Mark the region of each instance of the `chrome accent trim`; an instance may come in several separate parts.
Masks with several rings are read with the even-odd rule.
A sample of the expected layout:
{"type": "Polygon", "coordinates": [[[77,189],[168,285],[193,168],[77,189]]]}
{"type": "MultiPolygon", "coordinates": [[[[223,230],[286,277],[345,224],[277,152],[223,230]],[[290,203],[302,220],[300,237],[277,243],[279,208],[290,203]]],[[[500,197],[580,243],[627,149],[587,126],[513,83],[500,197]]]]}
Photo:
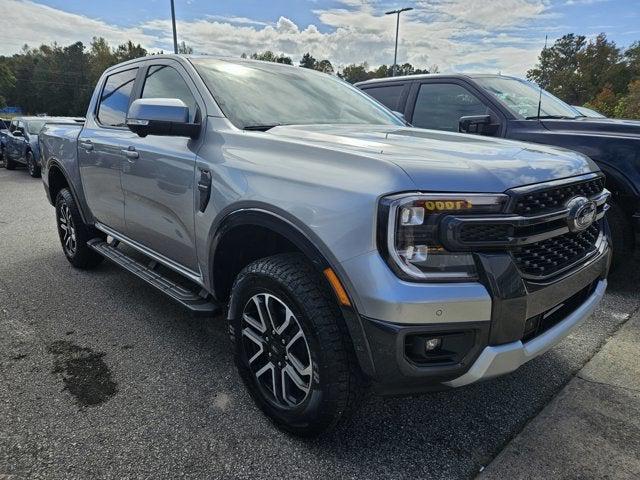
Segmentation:
{"type": "Polygon", "coordinates": [[[175,262],[160,254],[153,251],[141,244],[99,222],[95,222],[94,226],[99,230],[119,241],[133,248],[143,254],[182,275],[200,286],[204,287],[203,279],[201,274],[185,267],[175,262]]]}
{"type": "Polygon", "coordinates": [[[603,297],[607,286],[607,280],[600,280],[594,292],[586,301],[563,320],[545,332],[526,343],[519,341],[497,346],[489,346],[485,348],[468,371],[464,375],[443,384],[452,387],[459,387],[512,372],[525,363],[544,353],[558,343],[590,316],[603,297]]]}
{"type": "MultiPolygon", "coordinates": [[[[532,236],[511,237],[506,241],[465,242],[458,239],[460,229],[469,224],[494,225],[508,225],[517,228],[539,225],[568,218],[569,208],[553,212],[530,216],[513,215],[507,216],[449,216],[443,220],[443,224],[446,228],[444,234],[443,242],[445,246],[455,250],[467,251],[474,248],[500,248],[521,246],[535,243],[565,234],[570,231],[568,225],[552,230],[531,235],[532,236]]],[[[610,207],[607,202],[611,194],[606,188],[602,193],[592,198],[598,208],[602,207],[596,216],[594,222],[601,220],[610,207]]]]}
{"type": "MultiPolygon", "coordinates": [[[[577,176],[546,182],[533,184],[520,187],[513,188],[507,191],[507,193],[516,197],[541,190],[556,188],[568,185],[581,183],[599,178],[604,178],[604,175],[600,172],[594,172],[588,174],[577,176]]],[[[517,197],[513,199],[509,206],[513,206],[513,201],[517,201],[517,197]]]]}

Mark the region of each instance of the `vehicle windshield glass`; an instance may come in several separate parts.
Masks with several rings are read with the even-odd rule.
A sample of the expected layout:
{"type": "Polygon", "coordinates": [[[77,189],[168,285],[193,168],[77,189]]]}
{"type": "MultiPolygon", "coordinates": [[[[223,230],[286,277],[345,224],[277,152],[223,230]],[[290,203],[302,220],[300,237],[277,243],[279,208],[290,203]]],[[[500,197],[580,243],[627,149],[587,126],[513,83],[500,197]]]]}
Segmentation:
{"type": "MultiPolygon", "coordinates": [[[[475,81],[482,87],[508,107],[516,115],[526,118],[538,118],[538,105],[540,97],[540,90],[538,86],[525,80],[507,77],[474,77],[475,81]]],[[[540,117],[548,117],[575,118],[581,115],[572,107],[546,91],[542,90],[542,97],[540,111],[540,117]]]]}
{"type": "Polygon", "coordinates": [[[46,122],[38,120],[39,121],[29,121],[27,124],[27,129],[28,133],[33,135],[34,134],[36,135],[40,133],[40,132],[43,128],[46,122]]]}
{"type": "Polygon", "coordinates": [[[202,58],[191,60],[223,112],[236,127],[243,128],[284,125],[317,124],[352,124],[403,125],[403,122],[387,109],[357,89],[336,77],[297,67],[286,67],[281,65],[257,62],[236,62],[202,58]]]}

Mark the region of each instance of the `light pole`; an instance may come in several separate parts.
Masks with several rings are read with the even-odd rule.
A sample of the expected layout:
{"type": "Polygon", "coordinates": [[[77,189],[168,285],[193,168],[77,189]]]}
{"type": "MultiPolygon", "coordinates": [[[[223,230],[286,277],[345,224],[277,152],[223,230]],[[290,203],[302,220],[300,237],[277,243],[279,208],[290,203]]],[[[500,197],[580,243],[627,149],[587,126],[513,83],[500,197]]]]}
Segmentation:
{"type": "Polygon", "coordinates": [[[174,4],[174,0],[171,0],[171,7],[172,23],[173,33],[174,53],[178,54],[177,32],[176,27],[175,9],[174,4]]]}
{"type": "Polygon", "coordinates": [[[399,23],[400,13],[413,10],[412,6],[399,9],[386,12],[385,11],[385,15],[397,14],[396,31],[395,46],[394,61],[392,69],[392,76],[395,76],[397,64],[398,39],[399,33],[399,23]]]}

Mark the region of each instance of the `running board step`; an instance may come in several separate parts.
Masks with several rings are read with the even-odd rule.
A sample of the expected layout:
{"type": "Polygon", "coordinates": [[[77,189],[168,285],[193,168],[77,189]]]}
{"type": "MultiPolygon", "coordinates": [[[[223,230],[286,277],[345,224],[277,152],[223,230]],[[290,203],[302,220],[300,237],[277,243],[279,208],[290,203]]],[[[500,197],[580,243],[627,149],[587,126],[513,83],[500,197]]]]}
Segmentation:
{"type": "Polygon", "coordinates": [[[220,306],[209,298],[205,298],[199,294],[176,283],[159,272],[155,270],[156,262],[150,260],[150,264],[146,265],[131,257],[121,250],[114,246],[99,238],[95,238],[86,242],[90,247],[104,257],[137,276],[165,294],[197,315],[207,316],[211,316],[219,312],[220,306]]]}

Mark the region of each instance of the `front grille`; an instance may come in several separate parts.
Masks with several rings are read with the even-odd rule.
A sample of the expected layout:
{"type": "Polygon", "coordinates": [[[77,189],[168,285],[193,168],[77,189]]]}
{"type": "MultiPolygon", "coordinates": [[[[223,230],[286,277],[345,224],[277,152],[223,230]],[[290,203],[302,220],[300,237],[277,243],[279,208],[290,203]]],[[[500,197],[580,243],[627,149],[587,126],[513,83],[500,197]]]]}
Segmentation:
{"type": "Polygon", "coordinates": [[[601,176],[593,179],[571,184],[551,187],[533,191],[534,192],[525,193],[518,197],[514,209],[514,213],[522,215],[535,215],[550,212],[564,208],[567,201],[574,197],[581,196],[589,198],[600,193],[604,188],[604,180],[601,176]]]}
{"type": "Polygon", "coordinates": [[[462,226],[460,233],[460,240],[463,242],[480,242],[503,241],[514,234],[514,228],[512,225],[504,224],[474,224],[470,223],[462,226]]]}
{"type": "Polygon", "coordinates": [[[595,250],[597,241],[599,237],[601,228],[600,222],[596,222],[583,232],[575,233],[569,233],[518,248],[512,249],[512,255],[517,266],[524,275],[535,277],[547,277],[574,264],[595,250]]]}

